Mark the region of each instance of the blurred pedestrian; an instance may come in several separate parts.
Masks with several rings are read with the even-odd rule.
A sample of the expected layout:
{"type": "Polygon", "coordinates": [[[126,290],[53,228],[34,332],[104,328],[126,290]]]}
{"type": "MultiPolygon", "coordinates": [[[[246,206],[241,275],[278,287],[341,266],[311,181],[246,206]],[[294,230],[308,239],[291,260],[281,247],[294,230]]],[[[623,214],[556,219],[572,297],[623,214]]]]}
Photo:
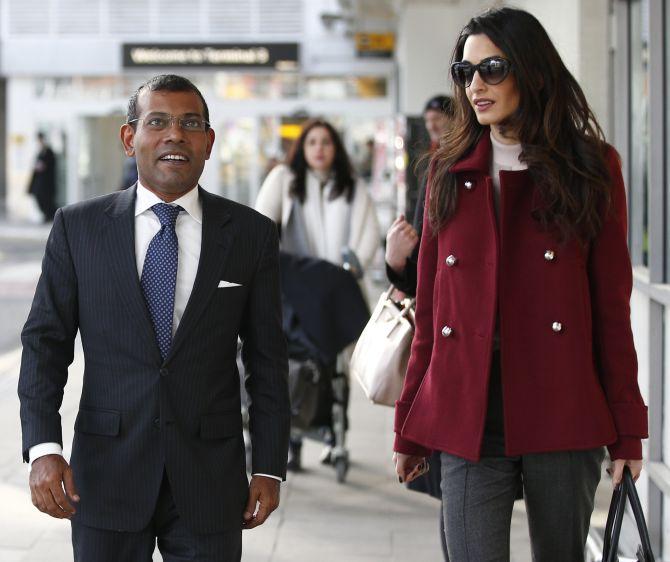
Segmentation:
{"type": "MultiPolygon", "coordinates": [[[[280,226],[282,250],[296,255],[320,258],[362,274],[371,263],[380,243],[380,231],[374,205],[364,182],[355,178],[350,160],[338,133],[330,123],[321,119],[314,119],[305,124],[300,135],[291,148],[286,164],[275,166],[264,182],[257,197],[255,208],[276,222],[280,226]]],[[[302,438],[294,433],[290,446],[289,470],[299,470],[302,438]]]]}
{"type": "Polygon", "coordinates": [[[56,210],[56,159],[53,151],[47,142],[44,132],[38,132],[37,137],[39,148],[35,163],[31,180],[29,186],[28,192],[33,195],[44,218],[44,222],[49,222],[53,221],[56,210]]]}
{"type": "MultiPolygon", "coordinates": [[[[420,183],[414,219],[411,225],[402,214],[396,219],[387,232],[385,257],[387,277],[394,286],[408,296],[415,297],[417,286],[417,263],[419,246],[422,230],[426,183],[427,177],[425,173],[420,183]]],[[[425,126],[430,138],[429,154],[433,154],[439,145],[439,140],[448,128],[454,117],[454,99],[445,95],[436,95],[426,102],[423,114],[425,126]]],[[[440,451],[434,451],[429,458],[430,470],[420,477],[408,482],[407,487],[412,490],[428,494],[437,499],[442,500],[441,486],[440,451]]],[[[439,520],[439,531],[444,559],[448,560],[444,529],[443,509],[440,507],[439,520]]]]}
{"type": "Polygon", "coordinates": [[[122,176],[121,185],[119,189],[125,189],[132,186],[137,182],[138,178],[138,174],[136,158],[133,156],[127,156],[123,163],[122,172],[122,176]]]}
{"type": "Polygon", "coordinates": [[[415,336],[402,395],[396,406],[395,466],[401,480],[412,480],[425,469],[425,458],[434,450],[441,451],[443,504],[450,560],[509,561],[511,510],[521,482],[527,507],[533,559],[581,562],[606,444],[609,448],[615,485],[627,464],[636,478],[642,469],[641,440],[647,436],[647,410],[638,389],[636,357],[630,323],[631,266],[627,246],[626,198],[618,155],[606,142],[581,89],[536,18],[522,10],[501,7],[470,20],[457,41],[451,71],[455,86],[456,121],[432,158],[419,263],[415,336]]]}
{"type": "MultiPolygon", "coordinates": [[[[422,228],[427,174],[424,173],[420,183],[414,217],[411,225],[402,214],[395,220],[386,235],[386,250],[385,255],[387,276],[397,289],[412,297],[416,295],[417,273],[418,243],[420,239],[422,228]]],[[[424,122],[430,141],[429,154],[433,154],[438,147],[441,136],[446,132],[454,117],[454,102],[452,97],[444,95],[436,95],[426,102],[423,114],[424,122]]]]}

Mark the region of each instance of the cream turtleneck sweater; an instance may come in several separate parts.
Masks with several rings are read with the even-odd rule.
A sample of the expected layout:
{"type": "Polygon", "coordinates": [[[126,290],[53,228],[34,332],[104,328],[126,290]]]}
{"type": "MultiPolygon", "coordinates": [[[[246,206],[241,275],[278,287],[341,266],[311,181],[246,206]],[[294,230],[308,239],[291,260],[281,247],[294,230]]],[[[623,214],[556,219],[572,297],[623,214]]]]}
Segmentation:
{"type": "Polygon", "coordinates": [[[520,143],[516,144],[504,144],[495,139],[494,135],[491,133],[492,154],[490,174],[492,179],[495,190],[495,205],[496,215],[499,216],[500,200],[500,171],[514,171],[527,169],[527,165],[519,161],[519,156],[522,150],[522,146],[520,143]]]}

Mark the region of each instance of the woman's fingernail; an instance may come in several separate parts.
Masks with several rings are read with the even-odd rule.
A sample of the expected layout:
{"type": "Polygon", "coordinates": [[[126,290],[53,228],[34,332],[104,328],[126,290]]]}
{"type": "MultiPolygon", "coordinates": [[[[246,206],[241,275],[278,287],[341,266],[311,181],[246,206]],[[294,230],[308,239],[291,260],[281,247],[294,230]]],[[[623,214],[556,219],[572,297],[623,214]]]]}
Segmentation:
{"type": "Polygon", "coordinates": [[[398,479],[399,483],[403,483],[403,480],[401,476],[398,476],[398,479]]]}

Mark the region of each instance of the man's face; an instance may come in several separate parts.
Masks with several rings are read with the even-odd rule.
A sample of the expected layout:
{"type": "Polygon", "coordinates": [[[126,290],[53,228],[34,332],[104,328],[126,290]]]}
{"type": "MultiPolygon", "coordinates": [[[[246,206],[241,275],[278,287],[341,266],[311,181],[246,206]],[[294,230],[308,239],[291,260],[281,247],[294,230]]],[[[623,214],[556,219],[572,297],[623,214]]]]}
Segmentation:
{"type": "Polygon", "coordinates": [[[204,119],[202,102],[195,92],[149,91],[145,90],[138,96],[138,116],[141,120],[135,123],[135,128],[125,123],[121,129],[121,138],[128,156],[136,156],[139,179],[142,184],[153,191],[169,195],[182,194],[197,185],[206,161],[210,156],[215,136],[213,130],[184,130],[178,122],[179,118],[185,119],[189,117],[204,119]],[[174,118],[164,130],[154,130],[148,125],[150,118],[157,114],[168,114],[174,118]]]}
{"type": "Polygon", "coordinates": [[[444,112],[432,109],[428,109],[424,114],[424,123],[431,140],[434,143],[438,142],[441,136],[446,130],[449,124],[449,117],[444,112]]]}

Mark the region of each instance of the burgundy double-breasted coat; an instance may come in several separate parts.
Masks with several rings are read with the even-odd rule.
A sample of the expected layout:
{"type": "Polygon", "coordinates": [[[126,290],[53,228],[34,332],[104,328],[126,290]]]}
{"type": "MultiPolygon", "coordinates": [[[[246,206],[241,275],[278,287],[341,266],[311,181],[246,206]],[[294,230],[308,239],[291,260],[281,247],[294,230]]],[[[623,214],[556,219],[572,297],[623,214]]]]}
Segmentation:
{"type": "Polygon", "coordinates": [[[641,459],[641,439],[647,437],[647,411],[637,384],[637,360],[632,337],[629,302],[632,288],[632,271],[627,245],[626,197],[617,153],[610,148],[608,156],[612,181],[611,203],[598,236],[585,249],[574,238],[564,244],[532,216],[541,198],[527,170],[500,172],[501,191],[499,220],[494,211],[494,188],[489,173],[492,141],[486,131],[473,150],[450,169],[456,176],[459,193],[456,213],[434,237],[425,217],[419,256],[415,336],[402,394],[395,407],[395,451],[422,456],[435,449],[473,460],[479,459],[487,408],[490,365],[497,317],[499,328],[506,455],[520,455],[529,453],[587,449],[608,444],[611,458],[641,459]]]}

